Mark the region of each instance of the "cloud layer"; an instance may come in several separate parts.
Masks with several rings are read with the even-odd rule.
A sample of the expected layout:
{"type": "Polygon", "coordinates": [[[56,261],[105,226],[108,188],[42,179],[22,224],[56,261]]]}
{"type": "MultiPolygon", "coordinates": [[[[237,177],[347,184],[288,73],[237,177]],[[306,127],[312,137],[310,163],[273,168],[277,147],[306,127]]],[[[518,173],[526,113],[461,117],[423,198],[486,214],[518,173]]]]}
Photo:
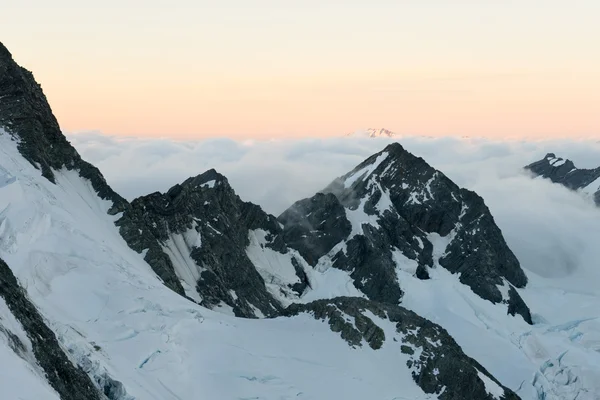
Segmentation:
{"type": "MultiPolygon", "coordinates": [[[[525,268],[542,278],[559,278],[565,282],[570,281],[583,291],[581,277],[600,277],[600,210],[594,207],[592,201],[544,179],[532,179],[522,170],[523,166],[539,159],[549,152],[574,160],[579,167],[588,168],[600,166],[600,143],[592,141],[521,141],[499,142],[482,139],[405,137],[397,140],[408,150],[422,157],[457,183],[480,194],[485,200],[511,247],[525,268]]],[[[324,187],[336,177],[346,173],[367,157],[385,147],[392,139],[355,137],[319,139],[256,141],[238,141],[227,139],[214,139],[199,141],[178,141],[159,139],[108,137],[98,133],[78,133],[68,137],[85,159],[98,166],[114,189],[129,199],[156,191],[164,191],[178,182],[212,168],[224,174],[242,199],[260,204],[266,211],[277,215],[295,201],[310,196],[324,187]]],[[[591,282],[588,290],[595,290],[591,282]]]]}

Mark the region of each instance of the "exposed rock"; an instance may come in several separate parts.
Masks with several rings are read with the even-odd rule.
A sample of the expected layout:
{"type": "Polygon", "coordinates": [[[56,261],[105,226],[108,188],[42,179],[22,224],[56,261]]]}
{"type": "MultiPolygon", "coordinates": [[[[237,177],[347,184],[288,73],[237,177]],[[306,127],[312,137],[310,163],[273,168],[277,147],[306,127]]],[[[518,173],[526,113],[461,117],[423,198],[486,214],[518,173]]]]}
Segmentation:
{"type": "MultiPolygon", "coordinates": [[[[132,248],[139,252],[148,248],[145,259],[169,286],[179,292],[183,291],[179,282],[183,273],[176,273],[184,266],[195,280],[189,284],[194,285],[205,306],[213,308],[224,303],[233,308],[235,314],[242,317],[273,316],[279,312],[281,305],[267,289],[264,279],[248,256],[249,232],[259,230],[265,233],[265,247],[282,255],[288,251],[283,239],[282,230],[275,217],[267,214],[258,206],[241,200],[235,193],[225,177],[212,169],[171,188],[166,194],[156,193],[133,200],[131,207],[117,223],[123,236],[132,248]],[[177,258],[175,266],[168,255],[177,258]]],[[[302,293],[308,284],[306,276],[298,260],[292,258],[289,268],[296,271],[297,281],[280,289],[302,293]]]]}
{"type": "Polygon", "coordinates": [[[478,362],[464,354],[461,348],[443,328],[402,307],[379,303],[361,298],[340,297],[329,300],[321,300],[302,305],[293,304],[284,311],[289,316],[310,312],[316,319],[327,321],[334,332],[339,332],[342,338],[352,346],[362,346],[364,340],[372,349],[379,349],[383,346],[398,346],[403,354],[408,356],[407,364],[417,385],[426,393],[438,395],[441,400],[480,399],[491,400],[495,398],[486,390],[486,385],[481,378],[482,374],[505,391],[502,399],[519,399],[517,395],[509,389],[503,386],[478,362]],[[388,321],[394,323],[397,337],[385,337],[384,328],[378,325],[388,321]]]}
{"type": "Polygon", "coordinates": [[[42,175],[52,182],[56,181],[53,170],[64,168],[71,170],[77,170],[82,177],[89,179],[93,187],[101,198],[112,201],[114,206],[109,210],[112,215],[122,211],[127,205],[127,201],[111,189],[98,169],[94,166],[82,160],[80,156],[63,135],[44,94],[40,86],[35,80],[31,72],[19,66],[13,59],[9,51],[0,42],[0,100],[0,127],[4,127],[19,143],[18,148],[22,155],[37,168],[41,170],[42,175]]]}
{"type": "Polygon", "coordinates": [[[508,246],[483,200],[473,192],[460,188],[444,175],[402,148],[401,144],[395,143],[370,157],[347,174],[335,180],[319,194],[296,203],[278,218],[284,225],[284,235],[289,246],[296,249],[314,264],[316,259],[331,263],[335,267],[350,272],[355,286],[373,300],[397,305],[402,296],[401,285],[397,280],[398,263],[409,266],[418,278],[427,279],[429,275],[427,269],[439,266],[459,275],[459,279],[481,297],[494,303],[512,304],[508,312],[521,314],[527,322],[531,323],[530,311],[515,290],[510,291],[509,298],[505,299],[499,289],[507,281],[510,286],[525,287],[527,279],[518,261],[508,246]],[[331,235],[318,230],[322,227],[336,226],[331,235]]]}
{"type": "Polygon", "coordinates": [[[345,209],[333,194],[324,194],[320,193],[309,199],[305,199],[297,202],[280,216],[279,220],[287,227],[284,236],[285,242],[290,246],[297,249],[310,265],[315,266],[320,258],[327,253],[338,243],[344,239],[350,234],[352,227],[350,223],[345,217],[345,209]]]}
{"type": "MultiPolygon", "coordinates": [[[[0,259],[0,295],[4,300],[12,313],[21,324],[31,342],[35,359],[46,375],[46,379],[59,395],[62,400],[100,400],[104,398],[95,386],[88,375],[80,368],[74,365],[61,347],[53,332],[46,324],[44,320],[18,283],[11,270],[5,262],[0,259]]],[[[15,337],[14,343],[15,349],[24,349],[23,344],[15,337]]]]}
{"type": "Polygon", "coordinates": [[[542,160],[532,163],[524,168],[539,176],[549,179],[554,183],[558,183],[572,190],[578,191],[582,191],[592,196],[596,204],[600,206],[600,167],[593,169],[578,169],[572,161],[558,157],[553,153],[549,153],[542,160]]]}

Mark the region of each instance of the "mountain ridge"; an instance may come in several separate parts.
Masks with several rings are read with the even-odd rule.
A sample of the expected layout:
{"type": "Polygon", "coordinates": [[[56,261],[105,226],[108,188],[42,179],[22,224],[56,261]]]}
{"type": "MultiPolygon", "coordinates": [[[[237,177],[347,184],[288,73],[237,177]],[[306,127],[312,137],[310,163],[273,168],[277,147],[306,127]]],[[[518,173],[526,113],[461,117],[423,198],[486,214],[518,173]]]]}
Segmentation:
{"type": "Polygon", "coordinates": [[[558,183],[572,190],[582,192],[592,198],[598,207],[600,204],[600,167],[593,169],[581,169],[576,167],[573,161],[556,156],[554,153],[548,153],[544,158],[526,166],[524,168],[537,176],[544,178],[549,179],[554,183],[558,183]]]}
{"type": "MultiPolygon", "coordinates": [[[[403,291],[392,283],[395,279],[397,259],[401,257],[403,263],[415,264],[414,274],[427,280],[427,270],[438,265],[460,275],[460,280],[481,297],[494,303],[507,302],[511,314],[519,313],[529,324],[532,320],[528,308],[512,286],[525,287],[527,279],[516,258],[508,247],[483,200],[474,193],[460,188],[441,173],[430,166],[421,158],[413,156],[398,143],[392,143],[380,152],[373,155],[347,174],[335,180],[321,192],[334,195],[345,212],[345,216],[339,211],[332,216],[336,221],[344,217],[353,227],[342,232],[337,236],[347,240],[331,257],[334,267],[353,271],[356,287],[375,300],[391,303],[399,302],[403,291]],[[441,241],[448,240],[435,261],[435,246],[441,241]],[[502,295],[498,286],[507,285],[508,295],[502,295]],[[351,223],[358,213],[359,219],[351,223]],[[462,253],[470,251],[465,258],[462,253]]],[[[322,194],[297,203],[280,216],[280,220],[288,230],[288,235],[298,250],[305,253],[316,246],[309,230],[297,231],[298,215],[309,215],[327,206],[322,204],[322,194]],[[304,246],[299,236],[310,239],[311,243],[304,246]],[[289,217],[290,213],[296,216],[292,221],[289,217]]],[[[308,255],[313,260],[333,249],[333,246],[324,246],[324,252],[308,255]]]]}

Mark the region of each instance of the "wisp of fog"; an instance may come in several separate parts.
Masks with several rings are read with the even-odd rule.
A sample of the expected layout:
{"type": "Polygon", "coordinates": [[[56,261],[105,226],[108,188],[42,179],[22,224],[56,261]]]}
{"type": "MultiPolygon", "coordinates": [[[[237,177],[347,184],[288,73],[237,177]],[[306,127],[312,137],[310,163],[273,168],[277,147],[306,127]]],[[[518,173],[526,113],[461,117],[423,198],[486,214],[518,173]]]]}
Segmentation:
{"type": "Polygon", "coordinates": [[[213,167],[225,176],[241,198],[261,205],[267,212],[278,215],[295,201],[311,196],[339,176],[349,171],[370,155],[381,150],[393,140],[399,141],[407,150],[424,159],[462,187],[475,191],[483,197],[510,246],[528,273],[533,284],[559,278],[562,286],[571,286],[581,292],[599,293],[596,282],[600,281],[600,211],[589,198],[544,179],[534,179],[522,167],[540,159],[550,152],[573,160],[579,168],[592,168],[600,166],[600,143],[588,140],[516,141],[501,142],[484,139],[441,137],[370,138],[358,136],[320,139],[244,141],[213,139],[194,141],[106,136],[99,133],[69,134],[69,139],[86,160],[98,166],[114,189],[128,199],[157,191],[164,191],[175,184],[213,167]]]}

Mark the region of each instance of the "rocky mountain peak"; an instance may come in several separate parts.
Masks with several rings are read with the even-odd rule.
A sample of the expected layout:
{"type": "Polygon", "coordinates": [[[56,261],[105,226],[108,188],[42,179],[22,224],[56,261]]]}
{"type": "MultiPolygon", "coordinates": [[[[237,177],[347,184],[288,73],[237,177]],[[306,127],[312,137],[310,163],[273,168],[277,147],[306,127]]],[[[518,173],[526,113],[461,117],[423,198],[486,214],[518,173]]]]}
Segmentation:
{"type": "Polygon", "coordinates": [[[573,161],[557,157],[555,153],[548,153],[544,158],[531,164],[524,168],[537,176],[551,180],[552,182],[560,184],[572,190],[579,191],[593,198],[596,204],[600,206],[600,167],[593,169],[581,169],[576,167],[573,161]]]}
{"type": "Polygon", "coordinates": [[[509,248],[483,200],[473,192],[460,188],[442,173],[404,149],[399,143],[392,143],[380,152],[373,155],[346,174],[336,179],[319,194],[296,203],[278,218],[284,226],[284,237],[289,246],[299,251],[311,264],[330,263],[335,267],[350,272],[356,288],[373,300],[394,304],[401,302],[402,292],[401,273],[408,273],[427,280],[432,269],[442,267],[458,275],[458,279],[481,297],[495,303],[508,303],[508,313],[522,315],[525,320],[531,323],[529,310],[513,287],[524,287],[527,279],[516,258],[509,248]],[[324,229],[334,225],[334,230],[324,229]]]}
{"type": "Polygon", "coordinates": [[[282,236],[282,228],[275,217],[266,213],[257,205],[242,201],[229,184],[224,176],[212,169],[174,186],[165,193],[155,193],[135,199],[130,208],[117,223],[123,236],[131,247],[138,252],[146,251],[145,259],[170,288],[209,308],[223,309],[242,317],[275,316],[282,308],[282,302],[278,298],[279,294],[297,297],[306,286],[306,279],[299,265],[304,261],[289,258],[288,269],[290,280],[273,286],[274,293],[266,285],[265,279],[275,279],[265,266],[256,265],[271,256],[282,258],[291,257],[282,236]]]}
{"type": "Polygon", "coordinates": [[[222,184],[229,187],[229,183],[226,177],[218,172],[214,169],[210,169],[194,177],[191,177],[185,180],[182,184],[183,185],[191,188],[204,187],[212,188],[216,185],[222,184]]]}

